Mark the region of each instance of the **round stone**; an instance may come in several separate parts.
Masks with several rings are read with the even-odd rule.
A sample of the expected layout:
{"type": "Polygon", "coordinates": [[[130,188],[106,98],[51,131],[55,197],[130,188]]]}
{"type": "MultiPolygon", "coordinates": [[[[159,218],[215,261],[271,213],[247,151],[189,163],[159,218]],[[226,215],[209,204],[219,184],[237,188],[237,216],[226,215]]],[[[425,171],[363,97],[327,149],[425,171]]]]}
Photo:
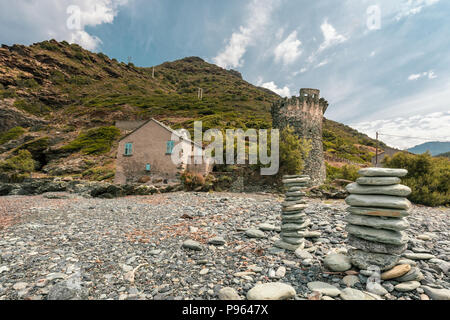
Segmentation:
{"type": "Polygon", "coordinates": [[[311,282],[307,284],[308,288],[313,292],[318,292],[322,294],[327,296],[334,297],[339,296],[341,292],[339,289],[334,286],[324,282],[320,282],[316,281],[318,282],[311,282]]]}
{"type": "Polygon", "coordinates": [[[396,209],[409,210],[411,207],[411,203],[408,199],[401,197],[382,195],[359,195],[353,194],[345,199],[346,203],[351,206],[364,207],[370,207],[385,208],[396,209]]]}
{"type": "Polygon", "coordinates": [[[350,258],[348,256],[341,254],[334,253],[327,255],[324,260],[324,263],[327,268],[332,271],[339,272],[343,272],[351,269],[352,266],[350,258]]]}
{"type": "Polygon", "coordinates": [[[250,290],[247,294],[247,300],[286,300],[291,299],[295,297],[296,293],[295,289],[291,286],[283,283],[268,283],[262,284],[256,286],[250,290]]]}
{"type": "Polygon", "coordinates": [[[196,241],[192,240],[186,240],[183,244],[182,246],[183,248],[192,250],[197,251],[201,251],[202,249],[202,245],[196,241]]]}
{"type": "Polygon", "coordinates": [[[402,231],[407,229],[410,225],[405,219],[401,218],[391,218],[371,216],[356,215],[350,214],[343,220],[349,224],[369,227],[377,229],[384,229],[396,231],[402,231]]]}
{"type": "Polygon", "coordinates": [[[303,238],[299,238],[287,237],[282,236],[282,240],[287,243],[290,244],[295,245],[299,245],[303,243],[304,243],[304,239],[303,238]]]}
{"type": "Polygon", "coordinates": [[[371,241],[389,244],[398,245],[403,245],[408,242],[408,238],[405,232],[387,230],[379,229],[375,229],[367,227],[358,226],[349,224],[346,228],[346,231],[350,234],[363,239],[371,241]]]}
{"type": "Polygon", "coordinates": [[[396,266],[392,269],[381,274],[381,279],[384,280],[388,280],[398,278],[406,274],[411,270],[411,266],[407,264],[402,264],[404,265],[398,265],[396,266]]]}
{"type": "Polygon", "coordinates": [[[435,256],[431,254],[423,253],[405,253],[402,255],[408,259],[415,260],[429,260],[435,258],[435,256]]]}
{"type": "Polygon", "coordinates": [[[404,169],[379,168],[363,168],[358,171],[358,174],[365,177],[403,177],[407,175],[408,171],[404,169]]]}
{"type": "Polygon", "coordinates": [[[344,284],[348,287],[352,287],[356,284],[360,282],[359,277],[355,275],[346,275],[342,280],[344,284]]]}
{"type": "Polygon", "coordinates": [[[303,260],[309,259],[313,259],[313,258],[312,254],[302,248],[300,248],[295,251],[295,255],[299,258],[303,260]]]}
{"type": "Polygon", "coordinates": [[[381,253],[386,254],[391,254],[400,255],[406,250],[408,245],[406,243],[403,245],[395,245],[376,242],[371,241],[359,238],[350,234],[348,237],[348,244],[353,247],[367,252],[381,253]]]}
{"type": "Polygon", "coordinates": [[[228,287],[224,287],[226,288],[223,288],[219,291],[218,296],[219,299],[225,301],[236,301],[241,300],[241,298],[235,289],[228,287]]]}
{"type": "Polygon", "coordinates": [[[397,264],[399,260],[399,256],[393,255],[374,253],[367,252],[359,250],[349,249],[349,255],[351,259],[352,264],[360,269],[366,270],[375,265],[379,267],[382,271],[391,269],[397,264]]]}
{"type": "Polygon", "coordinates": [[[353,183],[346,186],[346,190],[351,194],[370,195],[389,195],[393,196],[406,197],[410,195],[412,191],[409,187],[400,184],[385,186],[369,186],[361,185],[357,183],[353,183]]]}
{"type": "Polygon", "coordinates": [[[424,276],[418,267],[412,267],[410,271],[404,275],[400,277],[395,279],[395,281],[400,282],[418,281],[422,281],[424,278],[424,276]]]}
{"type": "Polygon", "coordinates": [[[450,300],[450,290],[448,289],[438,289],[427,286],[422,286],[422,288],[428,297],[429,297],[433,300],[450,300]]]}
{"type": "Polygon", "coordinates": [[[304,249],[304,242],[300,243],[302,244],[296,245],[290,244],[282,240],[279,240],[274,243],[274,246],[278,248],[283,249],[290,251],[294,251],[295,252],[299,247],[303,247],[304,249]]]}
{"type": "Polygon", "coordinates": [[[215,237],[211,239],[207,242],[210,244],[214,245],[221,246],[225,245],[226,242],[224,238],[220,237],[215,237]]]}
{"type": "Polygon", "coordinates": [[[398,284],[395,286],[395,290],[401,292],[407,292],[415,290],[421,286],[420,282],[416,281],[408,281],[410,282],[405,282],[398,284]]]}
{"type": "Polygon", "coordinates": [[[359,185],[380,186],[386,186],[399,184],[401,183],[401,179],[397,177],[361,177],[356,180],[356,181],[359,185]]]}
{"type": "Polygon", "coordinates": [[[263,231],[273,231],[277,228],[273,225],[268,223],[263,223],[258,226],[259,229],[263,231]]]}
{"type": "Polygon", "coordinates": [[[253,238],[265,238],[266,236],[266,235],[263,231],[255,229],[248,229],[245,233],[248,237],[253,238]]]}

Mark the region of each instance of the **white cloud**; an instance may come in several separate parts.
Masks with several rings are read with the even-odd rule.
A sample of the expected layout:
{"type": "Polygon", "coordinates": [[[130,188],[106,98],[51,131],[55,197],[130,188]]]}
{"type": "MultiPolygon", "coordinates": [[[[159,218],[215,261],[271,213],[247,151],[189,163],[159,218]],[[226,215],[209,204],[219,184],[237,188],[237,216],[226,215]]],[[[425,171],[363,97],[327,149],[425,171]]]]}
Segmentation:
{"type": "Polygon", "coordinates": [[[97,37],[86,32],[86,27],[91,27],[113,22],[118,12],[119,7],[127,4],[130,0],[41,0],[39,1],[28,1],[0,2],[0,35],[4,40],[9,38],[15,43],[17,39],[22,43],[27,43],[46,40],[53,38],[60,41],[65,40],[72,43],[77,43],[89,50],[95,50],[103,42],[97,37]],[[16,34],[11,34],[10,25],[15,24],[14,20],[18,20],[20,16],[21,25],[16,34]]]}
{"type": "Polygon", "coordinates": [[[414,81],[424,77],[427,77],[429,79],[433,79],[437,78],[437,75],[433,72],[435,71],[427,71],[429,72],[425,72],[417,74],[411,74],[408,78],[409,81],[414,81]]]}
{"type": "Polygon", "coordinates": [[[298,40],[297,35],[297,31],[293,31],[287,38],[276,47],[274,51],[275,57],[275,62],[281,62],[285,65],[291,64],[297,60],[301,56],[302,52],[300,48],[301,44],[302,44],[300,40],[298,40]]]}
{"type": "Polygon", "coordinates": [[[348,40],[345,36],[338,34],[335,28],[325,20],[321,26],[322,33],[324,37],[324,41],[319,48],[318,52],[321,52],[334,45],[342,43],[348,40]]]}
{"type": "Polygon", "coordinates": [[[326,59],[322,61],[315,66],[315,68],[319,68],[326,65],[330,62],[328,59],[326,59]]]}
{"type": "Polygon", "coordinates": [[[244,62],[242,59],[247,51],[248,46],[252,44],[259,35],[263,34],[262,30],[270,21],[270,16],[277,0],[253,0],[248,7],[248,17],[245,26],[240,26],[239,31],[233,33],[226,46],[217,56],[213,58],[214,63],[224,68],[233,68],[242,66],[244,62]]]}
{"type": "Polygon", "coordinates": [[[396,17],[397,21],[405,17],[417,14],[421,12],[424,8],[435,4],[439,2],[441,0],[406,0],[408,1],[403,1],[399,12],[396,17]]]}
{"type": "Polygon", "coordinates": [[[450,141],[450,111],[436,113],[417,115],[406,118],[399,117],[394,119],[365,122],[351,125],[354,128],[375,138],[375,133],[379,131],[381,140],[391,146],[401,149],[407,149],[416,145],[429,141],[450,141]]]}
{"type": "Polygon", "coordinates": [[[262,83],[262,79],[260,78],[259,77],[257,85],[264,88],[268,89],[274,92],[283,97],[291,97],[290,89],[286,86],[283,88],[279,88],[273,81],[264,83],[262,83]]]}

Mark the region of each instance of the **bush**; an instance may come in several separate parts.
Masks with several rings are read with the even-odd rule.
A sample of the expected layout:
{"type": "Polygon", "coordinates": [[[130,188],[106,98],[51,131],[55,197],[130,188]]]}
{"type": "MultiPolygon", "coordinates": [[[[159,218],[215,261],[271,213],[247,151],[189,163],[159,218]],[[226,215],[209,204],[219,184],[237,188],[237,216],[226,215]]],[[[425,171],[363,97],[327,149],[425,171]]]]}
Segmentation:
{"type": "Polygon", "coordinates": [[[20,174],[27,173],[31,173],[35,168],[35,163],[30,152],[26,150],[20,150],[17,156],[14,156],[4,161],[0,161],[0,171],[9,172],[20,174]]]}
{"type": "Polygon", "coordinates": [[[4,133],[0,134],[0,145],[4,144],[12,140],[18,139],[20,137],[24,134],[25,131],[26,130],[21,127],[15,127],[4,133]]]}
{"type": "Polygon", "coordinates": [[[431,206],[450,205],[450,160],[443,158],[434,158],[428,153],[420,155],[416,155],[404,153],[397,153],[393,158],[386,157],[382,164],[389,168],[403,168],[408,170],[408,175],[403,179],[403,183],[412,189],[412,193],[409,198],[415,203],[431,206]]]}
{"type": "Polygon", "coordinates": [[[86,132],[81,134],[74,140],[67,145],[61,148],[62,150],[72,152],[76,152],[80,151],[85,154],[93,154],[97,155],[107,153],[109,152],[111,148],[113,143],[120,135],[120,130],[115,127],[102,127],[100,128],[92,129],[86,132]]]}
{"type": "Polygon", "coordinates": [[[206,184],[206,180],[204,176],[198,173],[184,172],[181,177],[181,180],[183,184],[187,190],[192,191],[202,189],[204,188],[206,184]]]}
{"type": "Polygon", "coordinates": [[[280,138],[280,173],[283,175],[288,175],[301,174],[304,168],[304,162],[306,158],[311,150],[311,143],[304,139],[299,139],[295,134],[293,129],[289,126],[281,131],[280,138]]]}
{"type": "Polygon", "coordinates": [[[360,168],[360,167],[352,165],[344,165],[344,166],[340,168],[331,166],[332,165],[326,164],[327,174],[327,178],[328,182],[331,182],[337,179],[343,179],[351,181],[356,181],[356,180],[359,176],[358,172],[360,168]]]}

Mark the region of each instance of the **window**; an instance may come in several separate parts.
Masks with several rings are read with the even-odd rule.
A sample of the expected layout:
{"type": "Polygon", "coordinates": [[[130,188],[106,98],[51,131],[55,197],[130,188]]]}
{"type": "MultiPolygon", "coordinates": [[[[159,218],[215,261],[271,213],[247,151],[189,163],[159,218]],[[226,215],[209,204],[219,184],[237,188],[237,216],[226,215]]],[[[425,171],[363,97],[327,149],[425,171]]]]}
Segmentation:
{"type": "Polygon", "coordinates": [[[146,164],[146,171],[149,172],[151,171],[151,165],[150,164],[146,164]]]}
{"type": "Polygon", "coordinates": [[[175,145],[175,141],[168,141],[167,144],[166,150],[166,154],[170,155],[174,152],[173,151],[175,145]]]}
{"type": "Polygon", "coordinates": [[[133,144],[131,143],[127,143],[125,146],[125,151],[124,155],[127,156],[131,156],[133,151],[132,148],[133,150],[133,144]]]}

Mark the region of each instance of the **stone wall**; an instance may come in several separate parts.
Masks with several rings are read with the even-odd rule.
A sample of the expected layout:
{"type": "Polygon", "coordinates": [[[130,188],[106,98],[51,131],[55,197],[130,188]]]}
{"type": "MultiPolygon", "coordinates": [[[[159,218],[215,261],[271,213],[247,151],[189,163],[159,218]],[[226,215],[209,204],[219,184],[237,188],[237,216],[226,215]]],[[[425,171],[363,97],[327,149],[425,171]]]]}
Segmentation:
{"type": "Polygon", "coordinates": [[[300,89],[300,97],[285,98],[273,105],[272,109],[273,127],[281,130],[287,126],[291,126],[300,138],[305,138],[311,141],[312,149],[308,157],[305,162],[305,167],[304,174],[310,176],[314,184],[318,185],[323,183],[326,178],[326,168],[324,160],[323,143],[323,116],[328,107],[328,102],[324,99],[320,97],[320,91],[316,89],[300,89]]]}

